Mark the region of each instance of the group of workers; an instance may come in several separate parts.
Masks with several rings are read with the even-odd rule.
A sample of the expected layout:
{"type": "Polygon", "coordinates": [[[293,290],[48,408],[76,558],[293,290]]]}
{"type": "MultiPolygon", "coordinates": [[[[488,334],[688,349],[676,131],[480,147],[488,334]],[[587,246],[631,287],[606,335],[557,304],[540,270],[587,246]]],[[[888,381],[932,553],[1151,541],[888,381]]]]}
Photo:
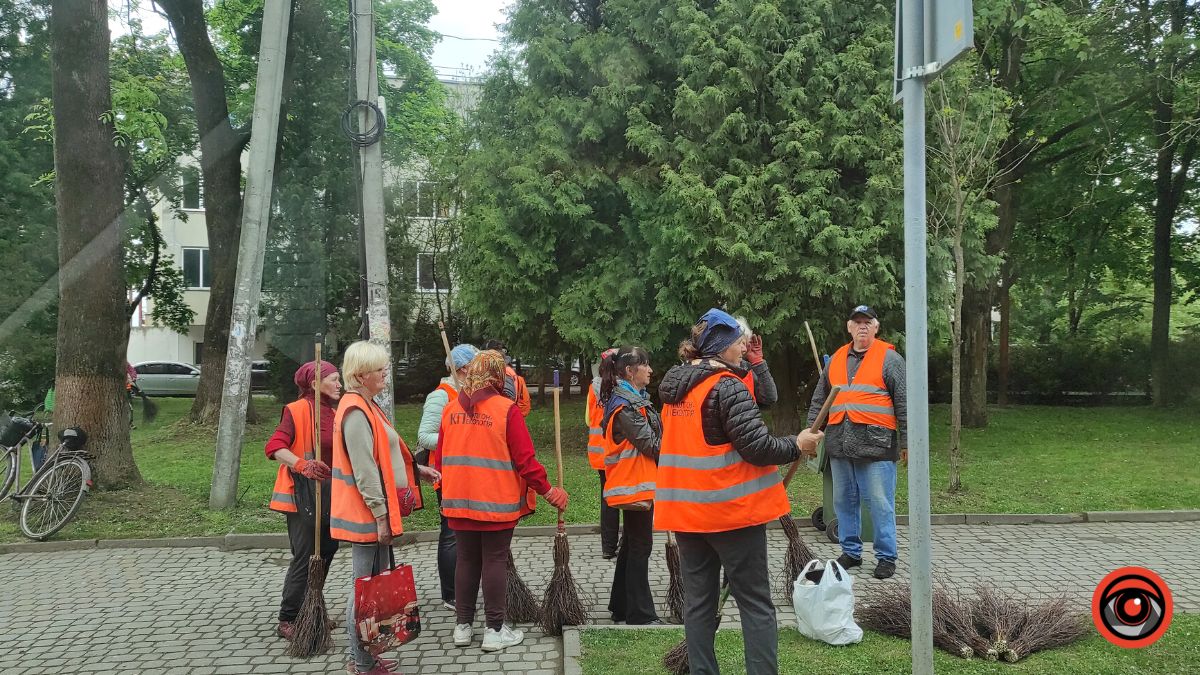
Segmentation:
{"type": "MultiPolygon", "coordinates": [[[[747,673],[776,673],[778,634],[767,561],[766,525],[791,511],[778,467],[814,454],[824,438],[833,478],[844,568],[860,566],[859,507],[864,499],[875,527],[876,578],[889,578],[895,571],[894,465],[905,454],[903,361],[892,346],[876,339],[879,318],[869,306],[857,306],[846,325],[852,341],[833,355],[814,395],[810,424],[833,386],[839,387],[825,431],[805,429],[795,436],[772,436],[759,410],[778,398],[759,338],[744,322],[717,308],[703,314],[679,349],[680,363],[670,368],[658,385],[659,411],[647,391],[653,372],[647,350],[633,345],[607,350],[600,359],[599,378],[587,391],[588,458],[600,477],[602,556],[616,561],[608,607],[614,621],[635,625],[660,624],[648,581],[654,530],[673,533],[678,543],[685,599],[684,618],[691,673],[718,674],[714,645],[722,572],[741,613],[747,673]]],[[[520,643],[524,635],[506,621],[506,567],[517,520],[533,512],[537,494],[558,510],[566,510],[569,495],[549,483],[523,418],[529,411],[525,382],[507,363],[502,343],[481,351],[466,343],[451,349],[446,363],[451,372],[426,399],[418,434],[419,453],[413,455],[373,399],[383,388],[389,364],[383,348],[360,341],[346,349],[341,376],[331,363],[304,364],[294,376],[301,397],[287,406],[265,452],[280,465],[270,507],[287,514],[293,560],[286,577],[277,633],[290,640],[306,585],[308,559],[318,549],[328,564],[341,541],[353,544],[352,567],[355,578],[380,572],[390,563],[390,543],[403,532],[402,519],[422,504],[417,478],[433,483],[441,514],[437,561],[443,607],[456,613],[453,641],[458,648],[473,645],[477,594],[482,586],[484,604],[483,651],[498,651],[520,643]],[[326,526],[321,542],[313,541],[313,480],[330,481],[332,489],[322,491],[326,526]],[[312,439],[315,389],[320,388],[321,439],[312,439]]],[[[366,652],[355,637],[353,591],[347,606],[348,673],[396,673],[396,662],[366,652]]]]}

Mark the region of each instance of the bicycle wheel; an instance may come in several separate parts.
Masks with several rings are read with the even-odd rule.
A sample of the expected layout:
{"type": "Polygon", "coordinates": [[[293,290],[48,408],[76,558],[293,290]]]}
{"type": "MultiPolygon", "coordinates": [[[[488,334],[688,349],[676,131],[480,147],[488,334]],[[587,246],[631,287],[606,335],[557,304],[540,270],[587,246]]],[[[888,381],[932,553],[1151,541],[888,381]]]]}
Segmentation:
{"type": "Polygon", "coordinates": [[[21,530],[27,537],[37,540],[44,540],[59,531],[67,524],[80,508],[90,480],[90,467],[81,459],[73,457],[60,461],[36,479],[21,498],[22,504],[20,519],[21,530]]]}
{"type": "Polygon", "coordinates": [[[21,449],[21,445],[12,450],[5,448],[2,456],[0,456],[0,503],[6,498],[14,487],[17,481],[18,465],[18,454],[21,449]]]}

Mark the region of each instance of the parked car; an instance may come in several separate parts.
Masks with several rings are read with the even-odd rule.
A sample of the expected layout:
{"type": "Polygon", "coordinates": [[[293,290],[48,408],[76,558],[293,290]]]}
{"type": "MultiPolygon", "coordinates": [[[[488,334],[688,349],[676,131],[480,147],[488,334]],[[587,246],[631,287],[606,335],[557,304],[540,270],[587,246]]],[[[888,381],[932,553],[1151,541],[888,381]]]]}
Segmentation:
{"type": "Polygon", "coordinates": [[[195,396],[198,385],[200,372],[198,367],[185,363],[168,361],[151,361],[135,364],[134,368],[138,374],[136,385],[144,393],[151,396],[195,396]]]}
{"type": "Polygon", "coordinates": [[[541,373],[540,369],[544,367],[547,371],[547,383],[550,384],[553,370],[560,370],[560,385],[565,386],[578,387],[580,378],[579,358],[573,359],[569,375],[562,360],[558,358],[553,357],[541,363],[535,362],[523,362],[518,358],[514,360],[513,365],[523,377],[525,377],[529,386],[536,387],[540,381],[541,373]]]}

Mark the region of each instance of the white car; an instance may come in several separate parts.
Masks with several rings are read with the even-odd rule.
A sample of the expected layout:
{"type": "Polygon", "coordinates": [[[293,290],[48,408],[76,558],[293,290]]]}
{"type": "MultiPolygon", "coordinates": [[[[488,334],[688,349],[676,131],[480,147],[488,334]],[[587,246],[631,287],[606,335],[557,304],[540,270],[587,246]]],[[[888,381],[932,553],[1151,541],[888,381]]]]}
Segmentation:
{"type": "Polygon", "coordinates": [[[133,365],[138,374],[136,385],[143,393],[152,396],[195,396],[198,386],[200,373],[199,368],[186,363],[167,361],[149,361],[133,365]]]}

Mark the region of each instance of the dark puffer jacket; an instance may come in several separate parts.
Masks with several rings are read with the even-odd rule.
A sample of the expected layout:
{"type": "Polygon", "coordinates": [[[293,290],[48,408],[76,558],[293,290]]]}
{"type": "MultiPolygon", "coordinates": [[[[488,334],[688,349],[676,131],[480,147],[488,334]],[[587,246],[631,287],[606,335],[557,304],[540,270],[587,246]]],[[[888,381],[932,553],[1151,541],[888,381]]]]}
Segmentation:
{"type": "MultiPolygon", "coordinates": [[[[736,378],[722,378],[705,399],[700,413],[705,441],[712,445],[731,443],[746,462],[758,466],[780,465],[795,461],[799,455],[795,436],[772,437],[762,418],[760,409],[743,383],[736,378]]],[[[712,359],[695,364],[687,363],[671,368],[660,383],[658,393],[664,405],[678,404],[700,383],[726,369],[739,378],[745,376],[746,370],[712,359]]]]}

